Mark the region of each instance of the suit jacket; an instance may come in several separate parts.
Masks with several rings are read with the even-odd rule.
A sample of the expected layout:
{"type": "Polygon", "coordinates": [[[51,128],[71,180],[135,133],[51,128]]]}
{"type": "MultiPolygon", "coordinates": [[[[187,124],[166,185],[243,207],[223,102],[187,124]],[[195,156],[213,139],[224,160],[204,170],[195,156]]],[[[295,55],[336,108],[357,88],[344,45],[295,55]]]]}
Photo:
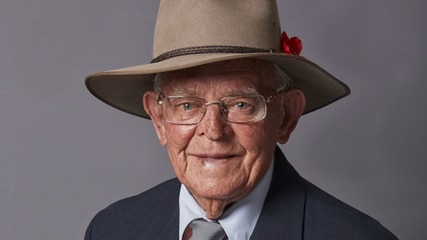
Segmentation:
{"type": "MultiPolygon", "coordinates": [[[[347,205],[328,194],[301,177],[288,162],[277,146],[275,154],[275,164],[271,186],[267,195],[262,211],[252,235],[250,239],[284,239],[288,240],[299,239],[355,239],[368,240],[397,239],[394,235],[382,226],[374,219],[347,205]]],[[[130,240],[145,239],[174,240],[178,239],[179,211],[178,203],[180,187],[180,182],[176,179],[172,179],[138,195],[118,201],[100,212],[94,218],[87,229],[85,240],[130,240]]]]}

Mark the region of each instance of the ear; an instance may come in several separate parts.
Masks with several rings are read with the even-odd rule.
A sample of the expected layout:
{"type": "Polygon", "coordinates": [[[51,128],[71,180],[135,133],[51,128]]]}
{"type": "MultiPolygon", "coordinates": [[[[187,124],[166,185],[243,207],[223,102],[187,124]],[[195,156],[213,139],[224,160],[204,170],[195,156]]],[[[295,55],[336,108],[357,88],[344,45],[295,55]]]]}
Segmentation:
{"type": "Polygon", "coordinates": [[[165,128],[162,116],[161,106],[157,102],[157,95],[154,91],[149,91],[144,94],[144,95],[142,99],[142,102],[144,109],[150,117],[152,121],[155,130],[161,145],[165,145],[167,144],[167,140],[165,132],[165,128]]]}
{"type": "Polygon", "coordinates": [[[282,124],[279,130],[278,143],[285,144],[289,139],[291,134],[296,127],[298,122],[304,111],[306,103],[304,93],[300,90],[296,88],[291,88],[283,93],[283,98],[282,107],[284,115],[282,124]]]}

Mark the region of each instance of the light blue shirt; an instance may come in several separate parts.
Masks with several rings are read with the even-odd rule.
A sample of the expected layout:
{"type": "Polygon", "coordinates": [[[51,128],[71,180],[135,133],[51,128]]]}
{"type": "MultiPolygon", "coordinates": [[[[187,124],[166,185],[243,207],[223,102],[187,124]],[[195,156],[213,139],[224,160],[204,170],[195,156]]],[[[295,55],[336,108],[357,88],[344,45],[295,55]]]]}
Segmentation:
{"type": "MultiPolygon", "coordinates": [[[[218,221],[221,225],[228,236],[229,240],[244,240],[250,238],[260,215],[272,178],[274,161],[273,161],[263,178],[253,191],[246,196],[246,197],[235,203],[228,209],[225,212],[218,221]]],[[[200,218],[207,219],[204,211],[197,203],[188,191],[184,185],[181,185],[179,200],[179,235],[181,240],[184,231],[187,226],[193,219],[200,218]]]]}

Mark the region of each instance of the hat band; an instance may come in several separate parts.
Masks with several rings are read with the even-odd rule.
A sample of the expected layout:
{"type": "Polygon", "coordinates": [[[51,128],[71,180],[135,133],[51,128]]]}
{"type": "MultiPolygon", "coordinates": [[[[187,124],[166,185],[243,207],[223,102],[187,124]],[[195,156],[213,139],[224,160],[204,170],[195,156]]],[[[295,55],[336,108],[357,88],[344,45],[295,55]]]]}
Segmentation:
{"type": "Polygon", "coordinates": [[[264,49],[247,47],[229,46],[199,46],[197,47],[192,47],[182,48],[174,50],[161,54],[157,58],[152,59],[151,63],[155,63],[163,61],[171,58],[180,56],[196,54],[217,53],[231,53],[229,54],[237,53],[235,54],[244,53],[270,53],[277,52],[273,49],[268,50],[264,49]]]}

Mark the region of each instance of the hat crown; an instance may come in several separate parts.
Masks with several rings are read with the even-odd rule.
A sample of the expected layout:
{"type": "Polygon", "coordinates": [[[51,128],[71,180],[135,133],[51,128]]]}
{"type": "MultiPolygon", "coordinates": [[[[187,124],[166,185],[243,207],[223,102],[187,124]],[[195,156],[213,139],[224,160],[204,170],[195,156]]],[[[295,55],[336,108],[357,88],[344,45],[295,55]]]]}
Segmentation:
{"type": "Polygon", "coordinates": [[[267,49],[280,50],[280,39],[281,33],[280,22],[277,9],[277,5],[275,0],[161,0],[155,29],[153,49],[153,59],[165,53],[179,49],[185,48],[205,46],[232,46],[267,49]]]}
{"type": "Polygon", "coordinates": [[[141,98],[145,92],[153,90],[153,79],[157,73],[179,70],[217,62],[248,58],[257,59],[271,62],[282,68],[294,82],[296,86],[303,91],[306,98],[305,114],[327,105],[349,94],[351,89],[319,66],[305,58],[282,51],[281,46],[282,35],[276,1],[272,0],[161,0],[158,15],[154,36],[153,58],[150,64],[129,67],[92,74],[86,78],[86,84],[89,90],[97,97],[108,104],[126,112],[146,118],[150,118],[141,105],[141,98]]]}

